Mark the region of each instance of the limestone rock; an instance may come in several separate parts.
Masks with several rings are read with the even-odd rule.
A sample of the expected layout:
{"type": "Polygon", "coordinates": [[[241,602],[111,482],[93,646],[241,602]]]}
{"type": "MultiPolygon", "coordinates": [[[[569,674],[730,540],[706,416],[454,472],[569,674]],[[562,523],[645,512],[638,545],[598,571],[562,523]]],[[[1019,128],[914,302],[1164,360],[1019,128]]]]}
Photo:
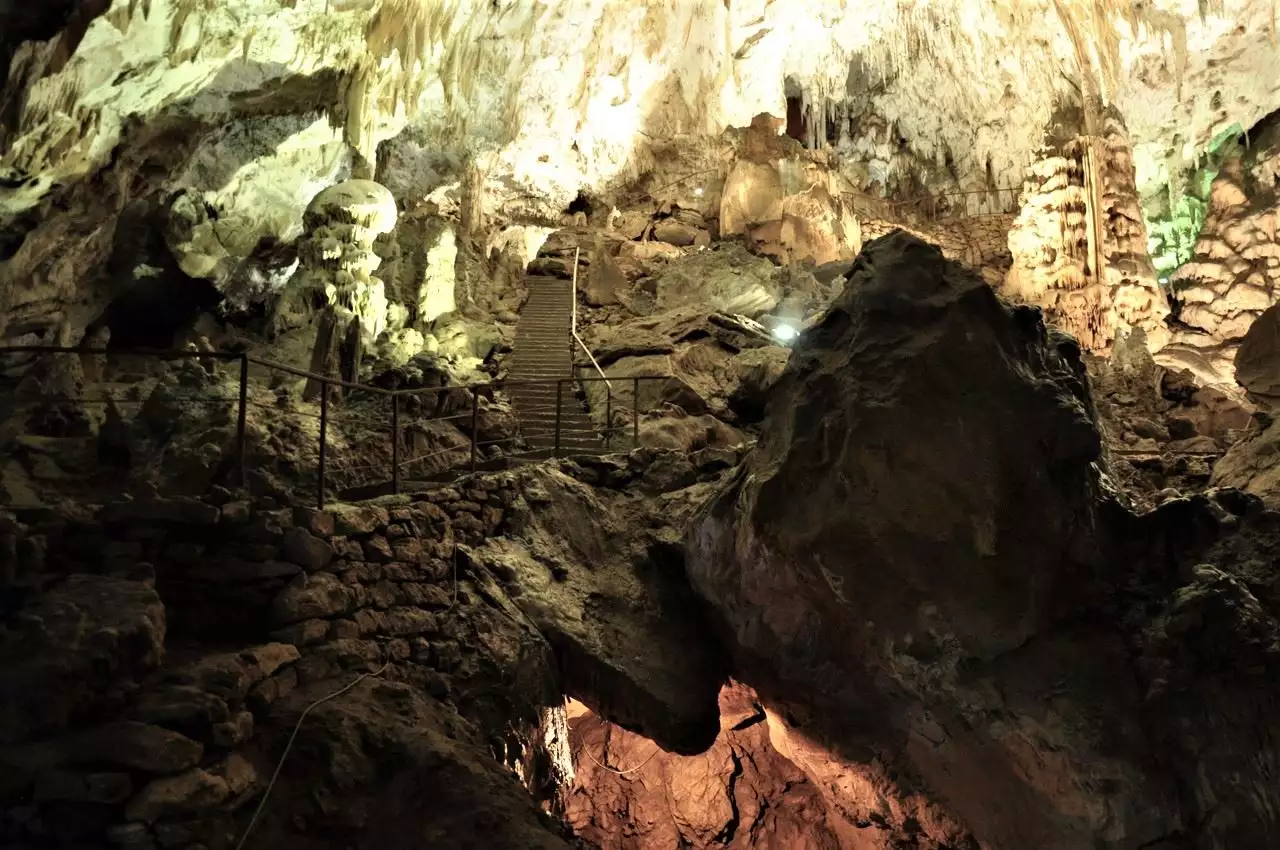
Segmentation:
{"type": "Polygon", "coordinates": [[[610,725],[592,712],[571,712],[570,723],[577,746],[591,755],[579,759],[566,816],[579,837],[602,846],[635,847],[722,846],[726,836],[734,836],[728,846],[831,850],[869,845],[835,813],[829,810],[820,788],[772,745],[769,717],[750,689],[736,683],[721,690],[721,734],[707,752],[687,757],[661,751],[652,741],[610,725]],[[608,813],[621,810],[629,812],[625,820],[608,813]]]}
{"type": "Polygon", "coordinates": [[[1139,518],[1114,505],[1093,467],[1101,451],[1077,347],[1044,329],[1036,312],[1002,306],[986,286],[917,240],[899,234],[869,244],[853,267],[848,288],[824,319],[801,338],[770,400],[758,447],[695,521],[687,541],[691,577],[736,642],[736,657],[769,713],[772,743],[855,822],[875,820],[901,830],[908,820],[924,846],[980,846],[1003,850],[1034,846],[1153,845],[1185,828],[1204,846],[1251,846],[1275,828],[1276,793],[1265,766],[1275,750],[1274,685],[1265,683],[1280,667],[1274,560],[1280,518],[1236,491],[1211,499],[1173,499],[1139,518]]]}
{"type": "MultiPolygon", "coordinates": [[[[537,509],[514,521],[522,529],[519,540],[491,540],[473,556],[504,584],[516,589],[512,600],[558,650],[567,689],[603,715],[680,753],[698,752],[714,740],[718,727],[716,695],[724,674],[715,636],[701,631],[696,602],[677,574],[665,575],[645,567],[649,557],[626,527],[627,517],[615,513],[588,488],[558,472],[533,467],[522,474],[521,491],[542,493],[537,509]],[[595,519],[587,525],[573,519],[587,514],[595,519]]],[[[679,486],[678,471],[655,483],[655,489],[679,486]]],[[[687,482],[693,483],[692,468],[685,459],[687,482]]]]}
{"type": "Polygon", "coordinates": [[[179,685],[170,685],[147,691],[139,699],[132,713],[133,718],[140,721],[165,727],[201,741],[210,741],[214,725],[227,721],[229,714],[228,706],[222,698],[196,687],[179,685]]]}
{"type": "Polygon", "coordinates": [[[730,235],[745,233],[748,227],[763,222],[780,220],[782,216],[782,203],[785,195],[780,174],[772,163],[756,163],[741,158],[734,165],[728,176],[722,195],[720,214],[721,234],[730,235]]]}
{"type": "Polygon", "coordinates": [[[360,535],[370,535],[390,521],[385,509],[376,506],[360,505],[338,505],[331,508],[335,523],[335,533],[343,536],[360,535]]]}
{"type": "Polygon", "coordinates": [[[592,248],[591,263],[587,275],[585,296],[587,304],[594,307],[600,307],[619,303],[618,293],[625,290],[627,286],[626,277],[601,241],[592,248]]]}
{"type": "Polygon", "coordinates": [[[151,823],[163,817],[173,817],[214,807],[226,800],[230,795],[230,790],[225,780],[199,768],[178,775],[154,780],[141,791],[126,807],[125,817],[130,821],[151,823]]]}
{"type": "Polygon", "coordinates": [[[318,226],[332,222],[355,225],[377,234],[388,232],[395,226],[398,215],[394,198],[389,190],[375,182],[367,180],[350,180],[329,187],[316,194],[308,205],[304,217],[318,226]]]}
{"type": "Polygon", "coordinates": [[[638,240],[642,238],[650,226],[650,216],[640,211],[630,210],[621,213],[615,218],[611,218],[610,223],[617,235],[627,240],[638,240]]]}
{"type": "Polygon", "coordinates": [[[669,310],[695,305],[704,309],[755,316],[768,312],[776,306],[781,293],[775,278],[775,266],[767,260],[753,256],[739,246],[729,243],[718,246],[715,250],[691,255],[677,264],[672,264],[658,276],[656,283],[656,300],[660,309],[669,310]]]}
{"type": "Polygon", "coordinates": [[[106,764],[156,774],[169,774],[183,771],[197,763],[203,753],[202,745],[178,733],[147,724],[128,721],[118,721],[76,734],[60,745],[61,761],[72,764],[106,764]]]}
{"type": "Polygon", "coordinates": [[[144,583],[98,576],[72,575],[19,610],[0,638],[0,733],[0,743],[10,744],[42,730],[63,727],[73,714],[93,705],[100,693],[119,682],[141,676],[158,666],[162,658],[166,624],[164,607],[153,588],[144,583]]]}
{"type": "MultiPolygon", "coordinates": [[[[299,653],[295,645],[284,643],[271,643],[237,652],[206,655],[189,665],[166,673],[168,678],[179,684],[196,686],[224,700],[232,702],[243,700],[252,688],[270,677],[282,667],[298,660],[299,653]]],[[[335,578],[327,574],[319,574],[330,579],[335,578]]],[[[298,576],[299,581],[305,580],[307,576],[298,576]]]]}
{"type": "MultiPolygon", "coordinates": [[[[283,800],[300,793],[313,802],[315,815],[308,815],[308,829],[319,834],[357,829],[371,847],[437,846],[471,850],[494,847],[517,847],[532,850],[568,850],[569,846],[540,815],[529,793],[493,760],[479,731],[451,710],[408,684],[367,679],[341,696],[315,706],[301,726],[293,754],[274,791],[283,800]]],[[[298,828],[287,810],[267,808],[255,836],[265,846],[287,846],[298,828]]],[[[289,726],[316,697],[333,692],[330,682],[320,688],[296,692],[278,707],[289,726]]]]}
{"type": "Polygon", "coordinates": [[[733,448],[747,441],[742,432],[710,415],[692,416],[669,412],[660,418],[644,420],[640,426],[640,445],[648,449],[684,452],[692,452],[707,448],[733,448]]]}
{"type": "Polygon", "coordinates": [[[1280,404],[1280,303],[1269,307],[1258,316],[1241,342],[1235,356],[1235,380],[1252,395],[1272,405],[1280,404]]]}
{"type": "Polygon", "coordinates": [[[301,526],[286,530],[282,545],[287,559],[309,571],[323,570],[333,560],[333,551],[329,543],[315,536],[301,526]]]}
{"type": "Polygon", "coordinates": [[[700,244],[704,245],[709,244],[710,239],[707,233],[696,225],[673,217],[661,219],[655,223],[653,230],[653,236],[656,240],[680,247],[687,247],[700,244]]]}
{"type": "Polygon", "coordinates": [[[728,394],[728,404],[744,421],[758,421],[763,415],[766,402],[773,387],[782,374],[790,354],[788,349],[775,347],[744,350],[733,357],[731,368],[734,382],[728,394]]]}
{"type": "Polygon", "coordinates": [[[80,773],[62,770],[52,770],[42,774],[37,778],[32,798],[40,802],[54,800],[82,803],[113,804],[125,802],[132,794],[132,781],[128,773],[80,773]]]}
{"type": "Polygon", "coordinates": [[[1213,466],[1211,482],[1212,486],[1235,488],[1260,498],[1273,510],[1280,510],[1280,469],[1274,461],[1276,451],[1280,444],[1280,421],[1268,417],[1261,428],[1230,446],[1226,453],[1213,466]]]}

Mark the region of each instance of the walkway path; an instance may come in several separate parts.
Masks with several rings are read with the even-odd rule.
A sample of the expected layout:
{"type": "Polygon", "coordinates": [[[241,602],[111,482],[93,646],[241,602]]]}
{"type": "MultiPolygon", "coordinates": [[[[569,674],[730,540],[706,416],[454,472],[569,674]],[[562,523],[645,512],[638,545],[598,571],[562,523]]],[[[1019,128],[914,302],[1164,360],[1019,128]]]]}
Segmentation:
{"type": "MultiPolygon", "coordinates": [[[[512,353],[508,361],[508,380],[514,384],[508,390],[520,419],[522,432],[529,444],[537,451],[535,456],[546,456],[556,445],[557,393],[556,384],[520,385],[520,381],[544,381],[572,377],[573,368],[571,347],[572,283],[555,277],[530,276],[526,279],[530,296],[521,311],[512,353]]],[[[606,450],[598,431],[577,397],[574,383],[566,382],[561,387],[559,418],[560,426],[560,454],[600,454],[606,450]]]]}

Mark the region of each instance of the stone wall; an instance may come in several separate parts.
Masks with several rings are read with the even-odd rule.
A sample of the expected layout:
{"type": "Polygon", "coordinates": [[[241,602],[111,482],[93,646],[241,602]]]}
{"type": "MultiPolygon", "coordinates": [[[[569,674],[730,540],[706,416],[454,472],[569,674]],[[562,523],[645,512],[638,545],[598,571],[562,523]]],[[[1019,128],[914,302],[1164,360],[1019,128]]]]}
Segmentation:
{"type": "MultiPolygon", "coordinates": [[[[360,779],[377,779],[376,756],[350,718],[384,738],[443,723],[438,752],[417,741],[404,747],[392,772],[417,758],[436,766],[466,765],[459,788],[479,777],[493,787],[479,795],[520,809],[512,823],[536,823],[532,800],[498,764],[515,765],[531,787],[539,774],[520,742],[521,724],[539,725],[557,700],[551,652],[534,628],[499,610],[501,594],[486,595],[458,574],[469,547],[502,528],[517,494],[515,479],[508,473],[379,505],[343,506],[321,511],[219,497],[137,500],[106,505],[96,512],[66,507],[0,519],[0,564],[8,626],[0,643],[0,745],[0,847],[115,847],[124,850],[215,850],[232,847],[282,750],[283,740],[307,704],[380,667],[383,674],[315,715],[313,732],[282,777],[279,806],[295,818],[303,805],[307,830],[348,827],[361,806],[360,779]],[[483,737],[455,712],[510,733],[492,764],[483,737]],[[315,799],[305,805],[289,797],[290,776],[305,783],[315,799]],[[430,698],[455,707],[442,715],[430,698]]],[[[260,824],[262,846],[304,827],[277,819],[260,824]]],[[[541,839],[511,837],[512,846],[563,847],[551,833],[535,829],[541,839]]]]}

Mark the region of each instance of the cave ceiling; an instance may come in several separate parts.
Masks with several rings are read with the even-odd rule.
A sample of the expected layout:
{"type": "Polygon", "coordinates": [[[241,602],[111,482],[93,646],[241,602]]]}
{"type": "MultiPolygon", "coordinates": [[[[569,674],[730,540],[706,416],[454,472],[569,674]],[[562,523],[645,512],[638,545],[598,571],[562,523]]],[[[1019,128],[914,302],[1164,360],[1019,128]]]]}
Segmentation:
{"type": "MultiPolygon", "coordinates": [[[[1272,0],[1118,2],[1114,0],[786,0],[98,0],[47,7],[57,24],[9,30],[52,39],[5,46],[13,55],[0,113],[0,218],[11,218],[36,206],[54,190],[100,170],[144,127],[162,124],[201,142],[169,183],[237,197],[228,204],[277,211],[279,232],[318,188],[351,171],[352,149],[380,162],[379,176],[402,198],[426,197],[456,179],[464,163],[475,163],[500,201],[551,212],[561,209],[580,189],[619,185],[652,165],[654,141],[714,135],[764,112],[783,116],[789,90],[819,111],[842,105],[845,114],[878,116],[851,133],[853,150],[874,158],[877,144],[906,147],[917,163],[946,163],[956,186],[1017,186],[1057,106],[1094,94],[1123,114],[1136,146],[1140,185],[1150,194],[1194,164],[1198,151],[1227,126],[1248,127],[1280,105],[1280,76],[1271,72],[1277,51],[1272,0]]],[[[0,15],[17,16],[14,4],[0,4],[0,15]]]]}

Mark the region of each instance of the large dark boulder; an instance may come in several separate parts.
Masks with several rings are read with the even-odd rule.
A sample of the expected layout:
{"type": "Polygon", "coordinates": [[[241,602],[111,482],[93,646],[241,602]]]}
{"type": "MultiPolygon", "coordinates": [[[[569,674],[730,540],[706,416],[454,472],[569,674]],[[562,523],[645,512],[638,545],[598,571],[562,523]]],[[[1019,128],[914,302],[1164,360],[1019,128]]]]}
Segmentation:
{"type": "MultiPolygon", "coordinates": [[[[897,232],[868,244],[850,272],[846,290],[821,322],[801,338],[771,395],[758,448],[692,525],[687,544],[690,576],[734,638],[741,675],[777,714],[773,739],[858,826],[885,830],[925,848],[1238,847],[1275,843],[1275,792],[1259,792],[1275,756],[1276,729],[1259,708],[1275,697],[1274,686],[1246,706],[1207,693],[1153,696],[1167,683],[1194,684],[1161,665],[1179,656],[1173,636],[1211,631],[1207,656],[1220,662],[1234,694],[1274,667],[1276,610],[1219,568],[1171,567],[1171,552],[1193,553],[1203,541],[1171,540],[1195,522],[1161,513],[1139,522],[1109,499],[1097,465],[1101,452],[1085,375],[1074,341],[1046,328],[1036,310],[1005,307],[979,278],[913,237],[897,232]],[[1209,798],[1189,790],[1213,781],[1203,773],[1220,774],[1224,816],[1215,827],[1209,798]],[[1258,742],[1249,765],[1235,752],[1242,737],[1258,742]],[[1199,741],[1182,720],[1215,730],[1199,741]],[[1225,722],[1219,711],[1245,725],[1227,736],[1225,722]],[[1234,669],[1228,656],[1237,649],[1246,661],[1234,669]],[[1157,844],[1174,835],[1193,843],[1157,844]]],[[[1214,515],[1207,502],[1191,511],[1201,521],[1214,515]]]]}

